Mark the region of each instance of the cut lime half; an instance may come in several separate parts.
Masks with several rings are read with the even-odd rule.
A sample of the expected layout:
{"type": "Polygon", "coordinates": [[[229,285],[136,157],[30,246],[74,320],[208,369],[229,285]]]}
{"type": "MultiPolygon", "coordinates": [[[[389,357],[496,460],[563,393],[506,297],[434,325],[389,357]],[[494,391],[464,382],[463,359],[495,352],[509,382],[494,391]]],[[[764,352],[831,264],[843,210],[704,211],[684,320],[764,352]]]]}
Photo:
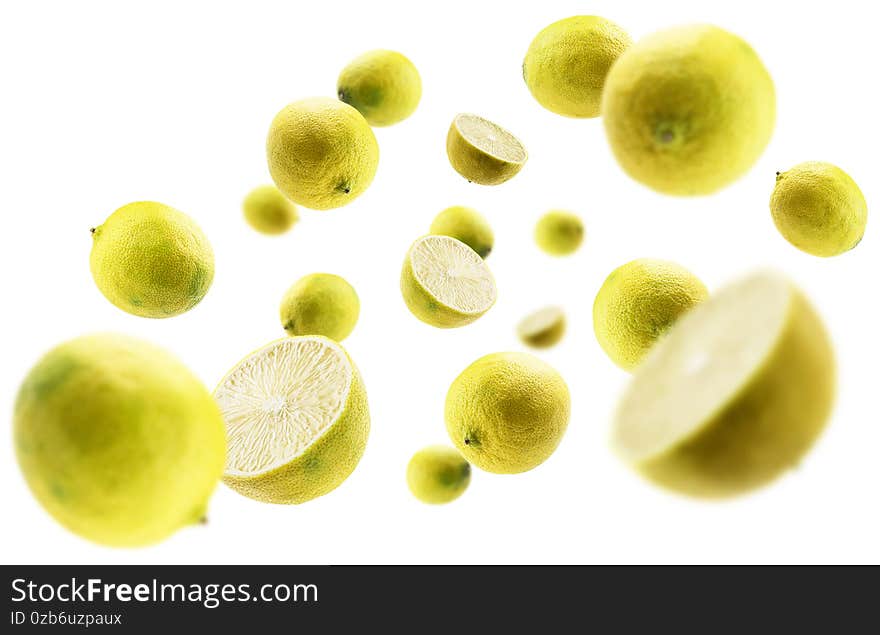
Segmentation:
{"type": "Polygon", "coordinates": [[[549,306],[534,312],[521,320],[517,327],[517,332],[520,338],[525,344],[537,348],[548,348],[559,342],[564,334],[566,326],[564,311],[558,306],[549,306]]]}
{"type": "Polygon", "coordinates": [[[216,389],[214,395],[226,423],[228,448],[224,482],[237,492],[261,501],[277,503],[301,503],[331,491],[344,481],[354,469],[363,453],[369,430],[369,418],[365,392],[357,369],[339,344],[321,336],[289,337],[269,344],[249,355],[230,371],[216,389]]]}
{"type": "Polygon", "coordinates": [[[497,292],[493,276],[485,262],[475,251],[460,241],[447,236],[428,235],[415,241],[406,256],[401,275],[401,289],[405,302],[413,314],[421,320],[436,327],[449,328],[463,326],[476,320],[490,309],[496,301],[497,292]]]}
{"type": "Polygon", "coordinates": [[[613,432],[613,443],[622,458],[658,484],[692,496],[719,497],[739,494],[765,484],[797,464],[818,438],[830,415],[835,389],[835,370],[833,350],[823,324],[801,292],[785,278],[773,273],[758,273],[726,288],[685,314],[654,347],[637,370],[619,406],[613,432]]]}
{"type": "Polygon", "coordinates": [[[447,153],[451,164],[455,170],[469,181],[485,185],[497,185],[510,179],[520,171],[525,163],[528,155],[524,146],[515,136],[500,126],[479,116],[471,114],[459,114],[454,118],[447,136],[447,153]]]}

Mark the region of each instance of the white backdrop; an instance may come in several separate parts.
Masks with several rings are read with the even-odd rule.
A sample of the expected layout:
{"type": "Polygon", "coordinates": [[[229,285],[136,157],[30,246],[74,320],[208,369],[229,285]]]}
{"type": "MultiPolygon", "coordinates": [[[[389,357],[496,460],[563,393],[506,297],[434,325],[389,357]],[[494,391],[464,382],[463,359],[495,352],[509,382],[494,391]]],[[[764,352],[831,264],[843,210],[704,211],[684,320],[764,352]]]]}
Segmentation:
{"type": "Polygon", "coordinates": [[[181,531],[163,544],[135,551],[97,547],[63,530],[33,501],[16,466],[9,429],[0,437],[1,561],[9,563],[549,563],[636,562],[880,562],[880,419],[877,407],[877,286],[880,222],[871,218],[864,241],[851,253],[827,261],[800,253],[778,236],[767,209],[775,172],[809,158],[837,163],[857,180],[870,203],[877,200],[877,87],[871,70],[879,54],[873,9],[861,2],[810,3],[604,2],[293,2],[152,2],[4,2],[0,15],[4,97],[0,103],[3,311],[0,409],[9,414],[20,379],[43,352],[63,340],[88,332],[113,330],[147,338],[177,353],[211,387],[247,352],[283,334],[275,311],[285,289],[302,274],[323,270],[345,276],[361,294],[362,318],[345,345],[359,366],[368,390],[373,427],[366,454],[353,476],[332,494],[301,506],[261,505],[220,486],[210,505],[210,524],[181,531]],[[592,334],[591,307],[597,289],[612,268],[642,255],[678,260],[712,288],[758,266],[776,266],[801,283],[828,323],[839,353],[840,387],[837,409],[826,435],[797,471],[755,495],[725,503],[694,502],[654,490],[620,463],[606,445],[611,414],[627,377],[604,356],[592,334]],[[540,108],[522,82],[520,64],[532,36],[555,19],[589,12],[617,21],[637,39],[656,29],[687,22],[710,21],[741,35],[757,49],[776,80],[778,127],[765,155],[745,178],[712,198],[663,198],[626,178],[607,149],[600,120],[565,119],[540,108]],[[425,506],[409,495],[403,475],[412,452],[429,443],[447,442],[442,407],[449,382],[470,362],[487,352],[521,349],[513,328],[525,313],[550,302],[565,306],[571,327],[561,346],[540,355],[562,372],[573,395],[569,430],[555,455],[535,471],[511,477],[475,472],[469,492],[448,506],[425,506]],[[294,98],[334,94],[337,73],[354,55],[376,47],[401,50],[418,65],[425,89],[415,116],[397,126],[376,130],[382,156],[372,188],[348,207],[324,212],[301,210],[301,223],[276,239],[256,234],[244,224],[239,202],[251,187],[267,181],[264,137],[274,113],[294,98]],[[156,322],[121,313],[100,295],[89,274],[90,229],[124,203],[147,199],[162,201],[193,215],[215,246],[216,282],[201,305],[181,317],[156,322]],[[402,303],[397,281],[404,253],[442,207],[470,204],[487,215],[497,235],[489,262],[500,288],[498,305],[472,326],[443,332],[418,322],[402,303]],[[469,184],[450,168],[443,149],[449,121],[458,111],[475,112],[501,123],[525,142],[531,159],[515,180],[495,188],[469,184]],[[551,206],[575,210],[586,220],[587,240],[576,256],[551,260],[532,241],[533,222],[551,206]]]}

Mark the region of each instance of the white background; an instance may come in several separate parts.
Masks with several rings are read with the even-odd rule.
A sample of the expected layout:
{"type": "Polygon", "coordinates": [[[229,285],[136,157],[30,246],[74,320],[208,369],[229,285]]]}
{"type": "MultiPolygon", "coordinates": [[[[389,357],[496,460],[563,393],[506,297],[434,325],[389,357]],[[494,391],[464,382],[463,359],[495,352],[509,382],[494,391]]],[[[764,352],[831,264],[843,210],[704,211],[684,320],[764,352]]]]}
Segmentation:
{"type": "Polygon", "coordinates": [[[370,401],[372,431],[366,454],[353,476],[332,494],[300,506],[270,506],[245,499],[221,485],[211,503],[209,526],[185,529],[157,547],[126,551],[95,546],[63,530],[32,499],[17,469],[9,429],[0,438],[0,561],[11,563],[507,563],[682,562],[880,562],[877,282],[880,222],[872,218],[864,241],[853,252],[834,259],[817,259],[793,249],[774,229],[767,206],[776,171],[810,158],[838,163],[857,180],[869,201],[877,201],[877,23],[866,3],[622,2],[294,2],[186,3],[8,2],[0,10],[0,55],[4,96],[0,104],[3,312],[0,410],[10,414],[17,385],[39,356],[57,343],[87,332],[114,330],[147,338],[177,353],[211,388],[245,353],[283,334],[276,312],[283,291],[306,272],[327,271],[345,276],[359,292],[363,308],[357,329],[344,344],[362,370],[370,401]],[[839,402],[827,433],[797,471],[755,495],[725,503],[694,502],[658,491],[631,473],[606,446],[611,413],[628,377],[604,356],[593,336],[590,309],[597,289],[613,267],[643,255],[678,260],[712,288],[759,266],[777,267],[799,282],[824,316],[836,342],[840,368],[839,402]],[[539,107],[521,80],[520,61],[532,37],[552,20],[590,12],[615,20],[637,38],[661,28],[687,22],[712,22],[741,35],[755,47],[776,79],[779,123],[770,146],[748,176],[712,198],[663,198],[631,181],[619,170],[607,148],[600,120],[563,119],[539,107]],[[425,506],[410,496],[403,475],[412,452],[429,443],[447,442],[442,407],[449,382],[470,362],[488,352],[522,349],[513,330],[522,315],[551,302],[565,306],[571,328],[561,346],[542,354],[569,382],[574,407],[567,435],[550,461],[516,477],[475,473],[469,491],[451,506],[425,506]],[[275,111],[299,97],[334,94],[336,74],[354,55],[376,47],[401,50],[418,65],[424,84],[422,103],[409,121],[375,131],[382,151],[378,174],[370,190],[348,207],[324,212],[301,210],[301,223],[277,239],[256,234],[243,222],[239,202],[251,187],[267,182],[264,137],[275,111]],[[181,317],[156,322],[122,313],[101,297],[89,273],[90,229],[124,203],[143,199],[163,201],[195,217],[216,251],[216,281],[202,304],[181,317]],[[500,289],[497,306],[473,325],[443,332],[418,322],[402,303],[397,280],[404,253],[442,208],[455,204],[473,205],[490,219],[497,236],[489,261],[500,289]],[[495,188],[469,184],[449,167],[444,149],[446,131],[454,113],[477,112],[508,128],[525,142],[531,159],[515,180],[495,188]],[[576,256],[555,260],[539,252],[531,239],[535,219],[552,206],[574,210],[584,217],[588,238],[576,256]]]}

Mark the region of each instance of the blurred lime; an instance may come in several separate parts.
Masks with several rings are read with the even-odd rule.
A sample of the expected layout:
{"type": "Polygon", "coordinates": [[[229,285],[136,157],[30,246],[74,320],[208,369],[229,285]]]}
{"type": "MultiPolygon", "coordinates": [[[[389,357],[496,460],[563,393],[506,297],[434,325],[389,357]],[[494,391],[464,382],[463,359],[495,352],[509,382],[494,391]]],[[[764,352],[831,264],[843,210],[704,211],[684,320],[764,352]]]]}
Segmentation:
{"type": "Polygon", "coordinates": [[[470,466],[455,449],[444,446],[429,446],[415,453],[407,466],[407,483],[414,496],[422,502],[430,504],[445,504],[457,499],[469,485],[471,474],[470,466]]]}
{"type": "Polygon", "coordinates": [[[836,377],[834,352],[823,324],[802,293],[785,278],[774,273],[759,273],[726,287],[682,317],[648,355],[635,374],[616,412],[612,442],[622,458],[647,478],[668,489],[692,496],[715,498],[742,494],[766,484],[798,465],[824,429],[832,410],[836,377]]]}
{"type": "Polygon", "coordinates": [[[221,414],[206,388],[181,362],[163,350],[144,341],[120,335],[100,334],[75,338],[48,352],[31,370],[19,389],[13,416],[14,443],[19,465],[34,496],[57,521],[78,535],[101,544],[115,546],[141,546],[161,541],[181,528],[203,520],[208,501],[220,479],[226,453],[226,438],[221,414]]]}
{"type": "Polygon", "coordinates": [[[542,216],[536,224],[534,236],[537,244],[545,253],[555,256],[563,256],[572,254],[579,248],[583,241],[585,232],[583,223],[579,216],[571,212],[559,210],[551,210],[542,216]]]}
{"type": "Polygon", "coordinates": [[[269,235],[276,235],[284,233],[290,229],[298,220],[298,214],[295,205],[284,197],[278,189],[271,185],[264,185],[256,188],[247,195],[243,202],[243,210],[245,218],[249,225],[257,231],[269,235]]]}
{"type": "Polygon", "coordinates": [[[550,348],[559,342],[565,333],[566,322],[564,313],[560,307],[551,306],[539,310],[525,317],[517,326],[517,333],[522,341],[529,346],[536,348],[550,348]]]}

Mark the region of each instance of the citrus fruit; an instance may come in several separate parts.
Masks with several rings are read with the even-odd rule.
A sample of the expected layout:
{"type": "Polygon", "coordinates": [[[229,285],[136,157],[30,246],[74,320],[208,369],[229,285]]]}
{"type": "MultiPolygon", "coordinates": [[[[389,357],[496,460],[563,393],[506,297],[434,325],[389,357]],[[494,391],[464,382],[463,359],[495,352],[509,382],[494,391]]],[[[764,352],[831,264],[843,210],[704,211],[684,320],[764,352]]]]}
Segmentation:
{"type": "Polygon", "coordinates": [[[366,393],[358,371],[342,347],[332,340],[319,336],[288,337],[271,343],[246,356],[223,379],[213,393],[225,419],[229,449],[223,481],[232,489],[243,495],[262,502],[285,504],[303,503],[332,491],[352,473],[364,452],[370,427],[366,393]]]}
{"type": "Polygon", "coordinates": [[[785,172],[778,173],[770,204],[773,219],[778,230],[794,246],[809,254],[825,257],[836,256],[852,249],[861,241],[865,231],[867,219],[867,203],[857,184],[847,173],[832,164],[820,162],[804,162],[785,172]]]}
{"type": "Polygon", "coordinates": [[[445,413],[447,431],[452,441],[468,462],[485,471],[497,473],[520,473],[540,465],[552,454],[560,442],[568,424],[570,412],[570,396],[565,382],[558,372],[549,365],[530,354],[507,352],[486,355],[468,366],[453,382],[446,396],[445,413]]]}
{"type": "Polygon", "coordinates": [[[633,378],[620,403],[614,423],[613,443],[621,457],[653,482],[675,491],[698,497],[725,497],[741,494],[771,481],[800,462],[825,427],[831,411],[835,389],[835,365],[833,351],[823,324],[803,294],[784,277],[771,273],[757,273],[724,289],[684,316],[652,350],[633,378]]]}
{"type": "Polygon", "coordinates": [[[399,122],[409,117],[415,110],[420,100],[422,88],[420,76],[414,64],[404,55],[395,51],[379,49],[367,52],[350,62],[341,72],[337,82],[337,93],[340,100],[356,108],[371,126],[388,126],[399,122]]]}
{"type": "Polygon", "coordinates": [[[702,195],[712,193],[728,185],[744,174],[760,156],[770,139],[775,124],[775,95],[773,83],[760,58],[747,43],[735,35],[712,25],[690,25],[665,30],[640,40],[620,56],[609,72],[603,93],[602,114],[608,140],[619,165],[634,179],[659,192],[674,195],[702,195]]]}
{"type": "Polygon", "coordinates": [[[564,313],[560,307],[551,306],[539,310],[525,317],[517,326],[517,333],[522,341],[529,346],[537,348],[548,348],[558,343],[565,333],[566,322],[564,313]]]}
{"type": "Polygon", "coordinates": [[[267,140],[267,157],[270,174],[280,191],[290,200],[311,209],[324,210],[346,205],[363,193],[373,180],[378,165],[379,151],[375,137],[368,123],[355,108],[333,98],[313,97],[291,103],[278,113],[271,124],[267,140]]]}
{"type": "Polygon", "coordinates": [[[545,108],[560,115],[582,118],[599,116],[602,92],[606,77],[613,63],[632,43],[630,36],[620,27],[611,21],[595,16],[574,16],[557,21],[540,31],[531,43],[525,56],[522,69],[525,82],[533,97],[545,108]]]}
{"type": "Polygon", "coordinates": [[[284,233],[290,229],[298,220],[298,214],[295,205],[291,202],[275,187],[271,185],[264,185],[253,189],[246,197],[243,202],[243,210],[245,218],[249,225],[258,232],[270,235],[276,235],[284,233]]]}
{"type": "Polygon", "coordinates": [[[218,408],[201,382],[173,356],[147,342],[119,335],[99,334],[72,339],[51,350],[31,369],[19,390],[14,409],[14,444],[18,462],[31,491],[46,510],[66,528],[91,541],[110,546],[139,546],[158,542],[183,527],[203,520],[209,498],[222,476],[226,444],[224,428],[218,408]]]}
{"type": "Polygon", "coordinates": [[[674,323],[683,314],[708,296],[708,291],[701,281],[684,267],[672,262],[654,259],[637,259],[615,269],[604,282],[595,299],[593,307],[593,326],[598,342],[612,361],[623,369],[630,371],[636,367],[655,343],[674,323]]]}
{"type": "Polygon", "coordinates": [[[471,114],[459,114],[454,119],[447,134],[447,154],[452,167],[468,181],[484,185],[497,185],[509,180],[521,170],[527,159],[527,152],[521,142],[505,129],[481,117],[471,114]]]}
{"type": "Polygon", "coordinates": [[[440,212],[433,221],[429,229],[430,234],[450,236],[466,244],[483,258],[487,257],[492,249],[494,241],[494,234],[487,220],[474,209],[462,206],[452,206],[440,212]]]}
{"type": "Polygon", "coordinates": [[[441,504],[448,503],[458,498],[468,487],[471,476],[470,466],[455,449],[444,446],[429,446],[415,453],[408,464],[407,471],[407,483],[412,494],[422,502],[430,504],[441,504]]]}
{"type": "Polygon", "coordinates": [[[193,308],[203,299],[212,283],[214,274],[214,255],[208,239],[192,219],[178,210],[157,202],[136,202],[121,207],[108,217],[103,224],[92,230],[93,241],[90,258],[91,273],[98,288],[111,303],[130,314],[151,318],[166,318],[181,314],[193,308]]]}
{"type": "Polygon", "coordinates": [[[545,253],[555,256],[563,256],[572,254],[579,248],[583,241],[585,233],[583,222],[575,213],[559,210],[551,210],[542,216],[536,224],[534,236],[537,244],[545,253]]]}
{"type": "Polygon", "coordinates": [[[327,273],[316,273],[305,276],[296,282],[284,295],[280,307],[280,315],[282,326],[289,335],[322,335],[338,341],[344,340],[353,330],[358,320],[360,307],[358,296],[353,287],[342,277],[327,273]]]}
{"type": "Polygon", "coordinates": [[[406,305],[417,318],[426,323],[439,328],[453,328],[472,323],[490,309],[495,303],[497,292],[493,276],[482,258],[472,249],[462,242],[450,237],[428,235],[415,241],[406,255],[401,274],[401,291],[406,305]]]}

